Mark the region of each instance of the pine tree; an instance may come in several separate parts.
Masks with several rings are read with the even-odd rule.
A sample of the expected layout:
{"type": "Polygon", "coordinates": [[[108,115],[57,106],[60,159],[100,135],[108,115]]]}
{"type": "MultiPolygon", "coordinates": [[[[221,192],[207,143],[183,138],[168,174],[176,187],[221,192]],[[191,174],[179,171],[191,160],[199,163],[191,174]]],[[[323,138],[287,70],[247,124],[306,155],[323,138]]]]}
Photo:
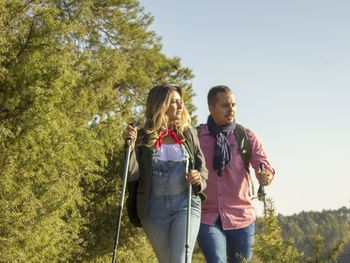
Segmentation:
{"type": "Polygon", "coordinates": [[[256,236],[256,243],[254,247],[254,252],[255,256],[259,259],[257,262],[264,263],[273,263],[277,262],[282,263],[296,263],[300,262],[301,257],[301,253],[294,247],[294,242],[291,238],[286,240],[282,238],[281,232],[281,228],[278,224],[277,218],[275,214],[274,208],[271,200],[267,200],[267,215],[263,218],[259,218],[257,223],[261,228],[256,236]]]}
{"type": "MultiPolygon", "coordinates": [[[[161,53],[160,37],[148,29],[153,17],[146,13],[136,0],[107,1],[97,0],[69,0],[45,1],[2,0],[0,4],[0,194],[0,262],[90,261],[105,260],[111,256],[119,194],[119,182],[118,173],[123,145],[122,134],[127,122],[142,113],[145,99],[149,89],[156,84],[168,82],[184,85],[188,92],[187,102],[189,109],[194,110],[191,100],[194,95],[189,81],[192,77],[191,71],[181,66],[179,58],[169,58],[161,53]]],[[[152,258],[152,253],[146,249],[138,254],[127,248],[148,244],[138,230],[132,229],[125,218],[120,259],[144,253],[152,258]]]]}
{"type": "MultiPolygon", "coordinates": [[[[259,218],[257,223],[258,227],[256,237],[256,244],[254,248],[255,259],[252,261],[255,263],[273,263],[277,262],[286,263],[298,263],[302,262],[309,263],[325,263],[338,262],[336,261],[344,250],[344,244],[341,240],[333,244],[329,244],[325,240],[324,236],[320,234],[320,231],[309,234],[304,232],[301,234],[298,230],[294,235],[290,235],[287,237],[283,237],[281,225],[275,215],[275,211],[271,200],[268,200],[267,211],[267,216],[263,218],[259,218]],[[309,236],[307,246],[309,247],[305,249],[305,242],[303,248],[299,248],[295,245],[294,236],[296,235],[309,236]]],[[[308,221],[312,228],[315,224],[307,214],[305,211],[300,215],[308,221]]]]}

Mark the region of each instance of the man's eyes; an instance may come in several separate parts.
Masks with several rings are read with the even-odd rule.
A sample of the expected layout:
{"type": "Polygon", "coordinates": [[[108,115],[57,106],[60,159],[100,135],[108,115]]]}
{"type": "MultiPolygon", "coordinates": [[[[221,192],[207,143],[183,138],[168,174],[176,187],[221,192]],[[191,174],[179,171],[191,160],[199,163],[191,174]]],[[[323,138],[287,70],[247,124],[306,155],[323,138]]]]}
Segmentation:
{"type": "Polygon", "coordinates": [[[225,105],[221,105],[224,107],[235,107],[236,104],[223,104],[225,105]]]}

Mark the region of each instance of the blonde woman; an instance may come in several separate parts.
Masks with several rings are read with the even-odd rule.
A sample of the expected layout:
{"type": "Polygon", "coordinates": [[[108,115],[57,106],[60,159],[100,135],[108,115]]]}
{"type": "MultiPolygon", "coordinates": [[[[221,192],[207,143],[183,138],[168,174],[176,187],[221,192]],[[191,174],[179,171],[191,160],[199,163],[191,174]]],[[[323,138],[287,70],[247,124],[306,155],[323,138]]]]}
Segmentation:
{"type": "Polygon", "coordinates": [[[127,204],[129,213],[133,204],[136,208],[134,215],[140,221],[160,263],[177,263],[184,262],[185,256],[186,230],[188,195],[188,185],[192,183],[193,195],[192,193],[190,240],[189,245],[189,262],[191,262],[192,254],[200,223],[201,203],[202,191],[206,188],[207,171],[203,154],[200,148],[196,130],[190,126],[191,120],[183,101],[183,91],[180,87],[172,85],[159,85],[150,90],[147,100],[145,126],[139,130],[129,126],[124,137],[132,139],[134,145],[130,160],[128,181],[136,181],[135,198],[131,194],[127,204]]]}

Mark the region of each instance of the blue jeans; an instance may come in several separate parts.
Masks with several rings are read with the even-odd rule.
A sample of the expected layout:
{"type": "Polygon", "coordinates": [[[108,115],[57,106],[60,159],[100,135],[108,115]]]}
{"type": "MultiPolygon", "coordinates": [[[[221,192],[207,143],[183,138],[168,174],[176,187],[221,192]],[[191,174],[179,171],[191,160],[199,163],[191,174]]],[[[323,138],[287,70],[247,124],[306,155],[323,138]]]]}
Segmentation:
{"type": "Polygon", "coordinates": [[[214,226],[205,224],[201,224],[198,236],[198,242],[201,249],[205,257],[207,263],[226,263],[227,257],[229,263],[240,263],[242,257],[247,260],[251,260],[252,256],[252,247],[254,243],[254,238],[255,226],[254,222],[246,227],[241,229],[227,230],[223,230],[221,223],[220,216],[214,226]]]}
{"type": "MultiPolygon", "coordinates": [[[[186,225],[187,219],[187,193],[184,194],[186,195],[170,198],[166,201],[162,200],[151,200],[147,216],[142,221],[143,228],[151,244],[160,263],[181,263],[185,262],[186,225]]],[[[191,262],[192,255],[194,247],[200,224],[200,220],[201,202],[199,196],[193,196],[192,199],[190,226],[189,255],[189,263],[191,262]]]]}

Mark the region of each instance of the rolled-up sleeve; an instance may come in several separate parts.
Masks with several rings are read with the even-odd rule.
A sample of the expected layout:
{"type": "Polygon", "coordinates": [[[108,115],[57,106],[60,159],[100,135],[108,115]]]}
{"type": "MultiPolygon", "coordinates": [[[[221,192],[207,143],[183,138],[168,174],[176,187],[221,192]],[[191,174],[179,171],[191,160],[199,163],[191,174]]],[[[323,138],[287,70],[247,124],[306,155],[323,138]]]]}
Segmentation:
{"type": "Polygon", "coordinates": [[[254,170],[259,170],[261,162],[263,165],[264,163],[264,167],[269,170],[275,175],[275,171],[272,167],[267,158],[267,156],[264,149],[262,144],[257,136],[252,130],[248,129],[246,129],[248,138],[250,142],[251,146],[251,158],[250,162],[254,170]]]}

